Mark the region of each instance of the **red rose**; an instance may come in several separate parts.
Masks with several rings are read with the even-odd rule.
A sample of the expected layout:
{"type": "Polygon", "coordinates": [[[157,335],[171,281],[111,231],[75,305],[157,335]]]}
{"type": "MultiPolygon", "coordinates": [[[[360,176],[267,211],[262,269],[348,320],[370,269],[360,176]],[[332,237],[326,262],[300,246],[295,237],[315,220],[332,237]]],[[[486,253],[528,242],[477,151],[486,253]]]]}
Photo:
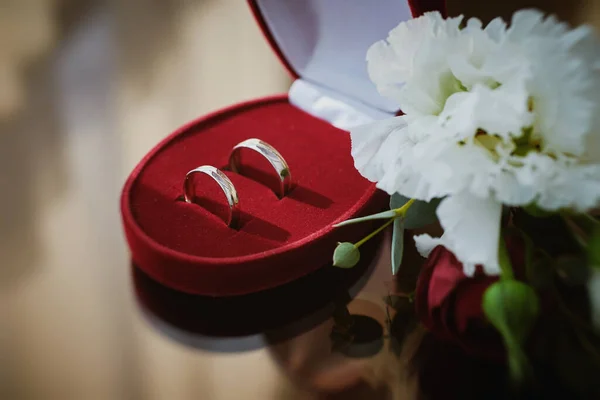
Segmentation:
{"type": "MultiPolygon", "coordinates": [[[[417,315],[426,328],[438,337],[458,344],[468,353],[500,361],[504,360],[505,352],[501,337],[485,317],[481,305],[483,294],[490,285],[497,281],[498,277],[484,275],[479,267],[473,277],[467,277],[463,271],[463,266],[456,258],[453,253],[439,245],[433,250],[424,264],[417,282],[415,300],[417,315]]],[[[512,239],[507,244],[516,275],[523,271],[524,255],[522,242],[512,239]]]]}

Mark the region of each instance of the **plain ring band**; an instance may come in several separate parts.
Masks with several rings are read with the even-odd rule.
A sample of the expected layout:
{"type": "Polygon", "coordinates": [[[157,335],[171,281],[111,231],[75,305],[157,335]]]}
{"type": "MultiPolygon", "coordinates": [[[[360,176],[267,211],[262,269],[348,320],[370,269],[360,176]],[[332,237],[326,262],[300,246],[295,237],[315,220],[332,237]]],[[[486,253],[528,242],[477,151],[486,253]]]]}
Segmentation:
{"type": "Polygon", "coordinates": [[[253,150],[257,152],[267,159],[277,173],[280,181],[279,196],[281,198],[288,194],[292,187],[292,179],[290,170],[288,164],[278,151],[274,147],[259,139],[255,138],[251,138],[243,141],[233,147],[232,151],[229,158],[229,167],[234,173],[239,173],[240,155],[240,149],[245,148],[253,150]]]}
{"type": "Polygon", "coordinates": [[[228,226],[234,228],[238,226],[240,216],[239,199],[234,185],[226,175],[218,169],[212,166],[204,165],[190,171],[186,174],[184,184],[184,200],[188,203],[193,203],[194,194],[192,177],[197,174],[205,174],[211,177],[220,187],[223,191],[227,199],[230,211],[228,221],[226,221],[228,226]]]}

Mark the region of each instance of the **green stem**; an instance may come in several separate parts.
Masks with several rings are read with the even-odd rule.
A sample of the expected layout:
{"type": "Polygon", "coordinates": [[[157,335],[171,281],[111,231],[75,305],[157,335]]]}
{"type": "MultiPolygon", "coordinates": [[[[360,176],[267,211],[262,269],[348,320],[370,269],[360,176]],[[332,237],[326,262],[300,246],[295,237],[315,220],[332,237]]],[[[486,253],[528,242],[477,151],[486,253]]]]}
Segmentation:
{"type": "Polygon", "coordinates": [[[408,201],[402,206],[393,210],[395,212],[396,216],[404,216],[410,207],[415,201],[415,199],[411,199],[408,201]]]}
{"type": "Polygon", "coordinates": [[[392,210],[396,215],[381,226],[376,230],[365,237],[355,244],[356,249],[363,244],[379,233],[387,227],[394,222],[395,218],[404,217],[406,213],[410,207],[415,201],[415,199],[411,199],[402,206],[398,208],[392,210]]]}
{"type": "Polygon", "coordinates": [[[533,280],[535,272],[534,267],[534,259],[535,249],[534,244],[531,238],[523,230],[517,229],[518,233],[523,240],[525,245],[525,273],[527,280],[531,282],[533,280]]]}
{"type": "Polygon", "coordinates": [[[588,214],[581,214],[569,215],[562,212],[561,216],[566,226],[571,237],[584,249],[587,247],[587,242],[594,231],[596,229],[600,226],[597,220],[588,214]]]}
{"type": "Polygon", "coordinates": [[[385,224],[384,224],[374,231],[372,232],[368,235],[355,244],[356,249],[357,248],[361,246],[363,244],[382,231],[391,224],[392,224],[396,217],[389,219],[385,224]]]}
{"type": "Polygon", "coordinates": [[[600,225],[600,220],[588,213],[576,213],[563,211],[559,213],[563,218],[567,219],[571,219],[586,229],[591,229],[595,226],[600,225]]]}
{"type": "Polygon", "coordinates": [[[599,220],[595,217],[592,215],[588,213],[584,213],[583,216],[591,225],[596,226],[600,225],[600,220],[599,220]]]}
{"type": "Polygon", "coordinates": [[[508,348],[508,358],[509,372],[514,383],[522,383],[531,373],[531,368],[527,357],[520,345],[518,344],[508,348]]]}
{"type": "Polygon", "coordinates": [[[572,328],[579,342],[586,352],[592,356],[596,364],[600,366],[600,352],[594,344],[588,339],[588,335],[595,335],[594,329],[590,324],[571,311],[556,288],[554,289],[553,296],[558,306],[558,310],[564,314],[566,318],[572,322],[572,328]]]}
{"type": "Polygon", "coordinates": [[[501,234],[499,246],[499,261],[501,272],[501,278],[508,280],[514,279],[514,276],[511,263],[509,254],[507,249],[506,244],[501,234]]]}

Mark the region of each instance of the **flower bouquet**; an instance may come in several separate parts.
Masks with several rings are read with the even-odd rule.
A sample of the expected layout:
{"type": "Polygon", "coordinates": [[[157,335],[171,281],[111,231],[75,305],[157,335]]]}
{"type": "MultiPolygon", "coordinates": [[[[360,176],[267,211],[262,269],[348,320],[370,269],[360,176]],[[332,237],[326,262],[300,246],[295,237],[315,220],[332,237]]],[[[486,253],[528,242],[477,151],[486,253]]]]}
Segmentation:
{"type": "Polygon", "coordinates": [[[556,375],[588,394],[597,389],[598,379],[581,380],[584,375],[563,363],[576,363],[582,370],[600,372],[600,222],[593,213],[600,204],[600,42],[589,26],[573,28],[536,10],[523,10],[515,13],[509,26],[499,17],[484,27],[479,19],[444,18],[438,13],[429,13],[393,28],[386,40],[373,44],[366,55],[369,75],[381,94],[398,102],[404,114],[351,129],[352,153],[357,171],[392,196],[389,211],[340,223],[344,225],[379,219],[383,220],[381,227],[357,243],[340,243],[333,254],[334,265],[347,269],[358,263],[361,245],[388,226],[393,225],[391,268],[393,275],[401,268],[405,231],[439,223],[444,232],[437,238],[425,233],[413,236],[418,252],[427,259],[421,270],[412,298],[422,324],[437,336],[451,340],[471,351],[480,347],[480,354],[506,362],[512,382],[522,383],[535,378],[538,364],[556,371],[556,375]]]}

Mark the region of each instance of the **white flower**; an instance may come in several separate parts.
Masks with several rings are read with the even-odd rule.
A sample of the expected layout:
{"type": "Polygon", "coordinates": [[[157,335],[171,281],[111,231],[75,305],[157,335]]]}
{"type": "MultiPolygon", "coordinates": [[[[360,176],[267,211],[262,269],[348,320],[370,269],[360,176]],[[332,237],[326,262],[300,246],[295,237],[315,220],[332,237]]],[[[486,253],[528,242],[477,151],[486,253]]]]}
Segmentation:
{"type": "Polygon", "coordinates": [[[374,44],[367,53],[368,69],[371,79],[377,86],[381,94],[400,101],[403,105],[404,113],[428,115],[442,110],[446,98],[449,94],[459,89],[457,81],[452,78],[446,56],[453,41],[460,33],[459,26],[462,20],[462,16],[445,20],[437,13],[427,13],[425,17],[414,19],[401,24],[390,32],[387,42],[379,42],[374,44]]]}
{"type": "Polygon", "coordinates": [[[359,127],[351,131],[352,151],[356,168],[385,191],[427,201],[433,198],[445,198],[436,211],[445,234],[437,239],[424,235],[416,237],[418,247],[425,256],[437,243],[446,246],[464,263],[466,272],[474,272],[474,265],[481,264],[488,274],[499,274],[498,249],[502,205],[521,206],[533,203],[545,210],[571,209],[585,211],[600,204],[600,45],[591,30],[585,27],[572,30],[552,17],[546,18],[538,11],[528,10],[515,13],[509,28],[498,18],[483,28],[479,20],[471,18],[461,30],[462,17],[445,20],[437,13],[430,13],[394,28],[387,40],[374,44],[367,55],[370,76],[381,93],[398,101],[405,115],[359,127]]]}

